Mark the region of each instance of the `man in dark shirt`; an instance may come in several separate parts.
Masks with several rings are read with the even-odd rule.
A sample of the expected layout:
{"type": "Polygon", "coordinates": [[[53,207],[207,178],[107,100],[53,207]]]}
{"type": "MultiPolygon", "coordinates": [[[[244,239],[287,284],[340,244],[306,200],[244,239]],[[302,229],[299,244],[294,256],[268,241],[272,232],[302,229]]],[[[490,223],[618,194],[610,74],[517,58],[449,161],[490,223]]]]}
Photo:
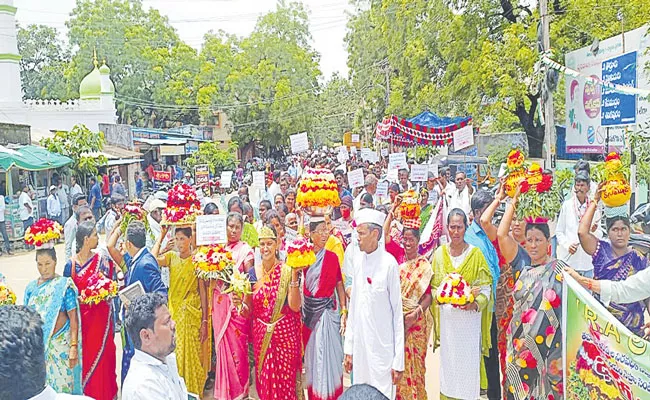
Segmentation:
{"type": "Polygon", "coordinates": [[[101,190],[96,178],[92,177],[90,180],[91,189],[90,190],[88,200],[89,204],[94,216],[97,221],[99,220],[101,216],[102,196],[101,190]]]}

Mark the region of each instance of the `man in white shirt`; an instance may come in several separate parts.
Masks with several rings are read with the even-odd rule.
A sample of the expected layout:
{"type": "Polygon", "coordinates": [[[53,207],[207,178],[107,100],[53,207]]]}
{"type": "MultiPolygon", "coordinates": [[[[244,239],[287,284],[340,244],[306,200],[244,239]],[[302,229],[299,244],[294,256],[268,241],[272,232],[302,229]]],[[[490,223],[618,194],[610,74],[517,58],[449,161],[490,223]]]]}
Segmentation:
{"type": "Polygon", "coordinates": [[[67,219],[69,218],[70,214],[70,207],[69,186],[63,182],[63,178],[61,178],[57,188],[57,196],[59,199],[61,210],[61,224],[64,224],[67,219]]]}
{"type": "Polygon", "coordinates": [[[412,184],[409,180],[409,172],[407,169],[403,168],[398,171],[398,178],[400,189],[400,193],[403,193],[413,188],[412,184]]]}
{"type": "Polygon", "coordinates": [[[0,192],[0,233],[3,239],[5,251],[8,255],[12,255],[10,248],[10,244],[6,227],[5,216],[6,208],[6,204],[5,200],[4,191],[0,192]]]}
{"type": "Polygon", "coordinates": [[[57,394],[51,387],[46,384],[46,373],[45,352],[43,336],[43,323],[39,313],[25,306],[7,305],[0,307],[0,358],[0,399],[53,400],[92,400],[88,397],[63,394],[57,394]]]}
{"type": "Polygon", "coordinates": [[[378,200],[378,196],[376,196],[378,181],[377,177],[373,174],[368,174],[365,178],[364,184],[364,188],[354,200],[353,203],[353,209],[356,214],[361,208],[361,197],[366,193],[370,194],[373,198],[373,203],[376,207],[378,200]]]}
{"type": "MultiPolygon", "coordinates": [[[[77,193],[72,200],[72,216],[65,222],[64,229],[64,239],[66,259],[70,259],[76,252],[76,232],[78,224],[85,221],[87,219],[81,219],[81,208],[84,207],[92,213],[92,211],[88,206],[86,196],[82,193],[77,193]]],[[[87,215],[83,217],[89,219],[87,215]]]]}
{"type": "Polygon", "coordinates": [[[447,210],[450,211],[456,208],[458,208],[464,211],[466,215],[470,215],[471,207],[471,197],[474,190],[471,184],[471,180],[467,179],[464,172],[457,172],[455,178],[455,185],[448,185],[445,189],[445,194],[447,201],[447,210]]]}
{"type": "MultiPolygon", "coordinates": [[[[566,262],[575,270],[582,275],[592,279],[594,276],[592,258],[581,246],[578,236],[578,229],[581,218],[586,212],[591,201],[589,196],[591,183],[590,178],[587,172],[582,169],[576,172],[574,187],[574,192],[563,204],[559,215],[556,229],[557,245],[557,258],[566,262]]],[[[599,226],[602,216],[600,210],[597,210],[594,219],[592,230],[593,234],[599,239],[603,237],[599,226]]]]}
{"type": "Polygon", "coordinates": [[[130,367],[122,388],[122,400],[148,400],[153,399],[188,400],[188,393],[184,380],[179,375],[174,351],[176,347],[175,328],[175,323],[172,319],[168,308],[166,296],[156,293],[148,293],[138,297],[129,304],[125,324],[128,333],[135,346],[135,353],[131,361],[130,367]]]}
{"type": "MultiPolygon", "coordinates": [[[[24,185],[23,189],[19,197],[19,216],[23,224],[24,232],[34,223],[33,216],[33,205],[28,185],[24,185]]],[[[34,246],[26,245],[26,249],[34,249],[34,246]]]]}
{"type": "Polygon", "coordinates": [[[57,190],[56,186],[52,185],[49,189],[49,195],[47,199],[47,209],[48,219],[56,221],[60,223],[66,223],[61,221],[61,208],[60,201],[57,195],[57,190]]]}
{"type": "Polygon", "coordinates": [[[281,175],[281,171],[277,170],[273,172],[273,182],[269,185],[268,190],[267,189],[269,199],[273,200],[275,199],[275,195],[281,192],[280,183],[279,185],[281,175]]]}
{"type": "Polygon", "coordinates": [[[382,228],[385,218],[384,214],[373,209],[362,209],[356,216],[359,251],[355,255],[355,266],[348,322],[345,338],[344,349],[345,357],[344,366],[347,372],[352,372],[353,384],[368,384],[375,387],[390,399],[395,399],[397,382],[401,379],[404,369],[404,328],[398,264],[393,256],[386,252],[383,246],[379,246],[379,240],[382,236],[382,228]]]}
{"type": "Polygon", "coordinates": [[[80,185],[79,185],[75,176],[71,176],[71,184],[69,193],[70,203],[73,200],[75,195],[78,194],[82,193],[83,191],[80,185]]]}

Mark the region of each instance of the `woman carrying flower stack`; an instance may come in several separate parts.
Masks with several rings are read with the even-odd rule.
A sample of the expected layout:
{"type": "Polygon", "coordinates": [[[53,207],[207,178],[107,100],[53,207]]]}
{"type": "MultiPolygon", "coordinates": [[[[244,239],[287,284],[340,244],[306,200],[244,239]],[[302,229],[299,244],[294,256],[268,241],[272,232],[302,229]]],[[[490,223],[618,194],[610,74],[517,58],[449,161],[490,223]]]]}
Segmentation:
{"type": "Polygon", "coordinates": [[[513,295],[514,305],[512,318],[507,330],[507,348],[506,352],[507,370],[504,396],[508,399],[521,400],[535,398],[543,399],[552,398],[563,399],[562,368],[562,333],[561,329],[562,311],[561,303],[562,287],[561,273],[564,265],[561,261],[553,260],[549,257],[550,233],[547,221],[557,216],[561,206],[562,184],[554,184],[551,173],[543,173],[539,167],[534,165],[529,169],[527,178],[516,191],[499,225],[497,233],[501,253],[512,269],[515,279],[513,295]],[[525,243],[523,248],[508,234],[516,212],[518,219],[525,219],[527,223],[525,231],[525,243]],[[544,205],[540,210],[538,204],[544,205]]]}
{"type": "Polygon", "coordinates": [[[435,251],[433,259],[433,276],[430,289],[437,291],[449,274],[456,272],[477,292],[469,299],[473,300],[464,305],[434,304],[432,310],[435,322],[434,348],[439,341],[440,349],[440,399],[479,399],[480,393],[483,357],[488,355],[491,345],[490,331],[492,312],[491,301],[492,274],[480,249],[465,242],[464,238],[468,225],[467,215],[460,209],[452,209],[447,218],[448,229],[451,240],[450,244],[441,246],[435,251]]]}
{"type": "Polygon", "coordinates": [[[193,235],[192,228],[188,226],[176,226],[174,240],[177,251],[169,251],[161,255],[160,249],[162,240],[166,235],[169,229],[169,225],[165,225],[152,250],[152,255],[156,258],[160,268],[170,268],[170,284],[168,298],[168,302],[170,313],[176,324],[176,351],[179,375],[183,377],[189,392],[202,395],[210,364],[210,357],[211,353],[209,335],[209,317],[208,298],[206,289],[196,276],[193,260],[193,235]]]}
{"type": "Polygon", "coordinates": [[[343,393],[343,356],[342,335],[344,334],[347,317],[347,300],[344,289],[338,255],[324,248],[330,236],[325,219],[321,217],[311,217],[310,222],[310,236],[316,260],[305,271],[304,299],[303,312],[303,343],[305,347],[305,365],[309,400],[331,400],[336,399],[343,393]]]}
{"type": "Polygon", "coordinates": [[[47,384],[57,392],[62,393],[83,394],[83,389],[81,379],[81,329],[77,296],[77,290],[72,279],[60,276],[55,273],[57,258],[53,242],[61,237],[62,228],[57,222],[41,219],[27,229],[25,236],[25,243],[31,246],[36,246],[36,262],[40,277],[36,280],[29,283],[25,291],[24,304],[38,312],[43,320],[43,326],[47,380],[47,384]]]}
{"type": "MultiPolygon", "coordinates": [[[[250,334],[251,296],[246,294],[243,299],[237,294],[224,293],[227,286],[224,282],[218,281],[211,286],[212,325],[213,329],[216,361],[215,370],[214,398],[218,400],[235,400],[244,398],[248,395],[250,372],[248,354],[248,346],[250,334]]],[[[253,250],[241,240],[244,221],[240,213],[232,212],[227,215],[227,238],[228,242],[225,249],[231,253],[234,263],[233,269],[245,274],[253,270],[254,257],[253,250]]]]}
{"type": "Polygon", "coordinates": [[[259,237],[262,260],[261,274],[253,288],[253,315],[252,336],[256,365],[256,389],[261,400],[281,399],[286,400],[295,400],[299,398],[301,371],[301,298],[299,276],[299,271],[284,264],[278,259],[279,240],[273,227],[266,225],[260,231],[259,237]]]}
{"type": "Polygon", "coordinates": [[[64,270],[64,276],[72,278],[80,294],[80,306],[82,330],[82,339],[84,346],[83,359],[83,378],[84,394],[99,400],[111,400],[116,398],[118,390],[116,379],[116,349],[114,338],[113,297],[117,296],[116,271],[114,262],[94,252],[98,244],[98,235],[93,222],[83,222],[77,227],[76,238],[77,247],[76,254],[66,264],[64,270]]]}

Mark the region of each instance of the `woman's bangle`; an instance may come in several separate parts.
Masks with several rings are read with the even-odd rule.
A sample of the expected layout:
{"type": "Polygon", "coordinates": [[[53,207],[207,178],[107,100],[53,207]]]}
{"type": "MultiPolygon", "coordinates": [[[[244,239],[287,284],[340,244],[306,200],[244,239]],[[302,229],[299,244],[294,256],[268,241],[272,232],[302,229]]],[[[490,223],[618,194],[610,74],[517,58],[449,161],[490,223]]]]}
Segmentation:
{"type": "Polygon", "coordinates": [[[344,307],[340,309],[340,315],[346,315],[347,317],[348,313],[348,309],[344,307]]]}
{"type": "Polygon", "coordinates": [[[291,281],[289,285],[291,287],[297,287],[295,288],[299,287],[300,283],[299,281],[291,281]]]}
{"type": "Polygon", "coordinates": [[[74,347],[78,346],[78,342],[73,342],[69,345],[72,347],[74,347]]]}
{"type": "Polygon", "coordinates": [[[587,286],[588,290],[592,291],[593,289],[593,280],[591,279],[587,279],[587,286]]]}

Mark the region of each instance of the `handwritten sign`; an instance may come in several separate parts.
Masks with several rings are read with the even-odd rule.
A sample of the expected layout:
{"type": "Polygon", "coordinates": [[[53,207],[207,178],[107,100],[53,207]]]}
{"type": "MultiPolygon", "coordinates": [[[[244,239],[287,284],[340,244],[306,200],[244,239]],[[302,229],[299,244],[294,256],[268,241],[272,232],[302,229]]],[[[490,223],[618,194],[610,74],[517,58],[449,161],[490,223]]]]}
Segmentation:
{"type": "Polygon", "coordinates": [[[306,132],[296,134],[290,136],[291,148],[293,154],[297,154],[309,150],[309,144],[307,134],[306,132]]]}
{"type": "Polygon", "coordinates": [[[396,169],[389,169],[386,174],[386,180],[388,180],[390,182],[397,182],[398,180],[398,172],[400,172],[396,169]]]}
{"type": "Polygon", "coordinates": [[[468,125],[458,130],[453,133],[453,138],[454,152],[474,145],[473,129],[471,125],[468,125]]]}
{"type": "Polygon", "coordinates": [[[196,245],[208,245],[227,242],[226,219],[227,215],[202,215],[196,217],[196,245]]]}
{"type": "Polygon", "coordinates": [[[385,180],[378,183],[377,187],[376,194],[379,197],[384,198],[388,197],[388,192],[389,182],[385,180]]]}
{"type": "Polygon", "coordinates": [[[381,151],[381,156],[383,157],[387,157],[389,153],[388,154],[388,149],[384,148],[382,148],[381,151]]]}
{"type": "Polygon", "coordinates": [[[352,189],[359,187],[363,187],[364,185],[364,178],[363,171],[360,167],[359,169],[358,169],[348,172],[348,179],[349,187],[352,189]]]}
{"type": "Polygon", "coordinates": [[[408,165],[406,159],[406,153],[402,152],[398,153],[393,153],[389,155],[389,167],[388,165],[389,170],[392,169],[397,169],[395,170],[404,169],[408,169],[408,165]]]}
{"type": "Polygon", "coordinates": [[[222,188],[229,188],[231,185],[233,173],[232,171],[222,171],[220,179],[220,184],[222,188]]]}
{"type": "Polygon", "coordinates": [[[431,164],[427,167],[429,167],[429,172],[432,172],[434,175],[434,177],[438,177],[439,175],[439,165],[437,164],[431,164]]]}
{"type": "Polygon", "coordinates": [[[350,148],[350,152],[352,155],[356,155],[357,154],[357,150],[356,146],[351,146],[350,148]]]}
{"type": "Polygon", "coordinates": [[[260,188],[265,188],[265,176],[264,171],[254,171],[253,174],[253,179],[252,186],[260,188]]]}
{"type": "Polygon", "coordinates": [[[411,169],[410,180],[414,182],[423,182],[427,180],[428,176],[428,167],[427,165],[419,164],[415,164],[410,167],[412,168],[411,169]]]}
{"type": "Polygon", "coordinates": [[[197,165],[194,167],[195,183],[198,186],[210,183],[209,182],[209,169],[208,165],[197,165]]]}

